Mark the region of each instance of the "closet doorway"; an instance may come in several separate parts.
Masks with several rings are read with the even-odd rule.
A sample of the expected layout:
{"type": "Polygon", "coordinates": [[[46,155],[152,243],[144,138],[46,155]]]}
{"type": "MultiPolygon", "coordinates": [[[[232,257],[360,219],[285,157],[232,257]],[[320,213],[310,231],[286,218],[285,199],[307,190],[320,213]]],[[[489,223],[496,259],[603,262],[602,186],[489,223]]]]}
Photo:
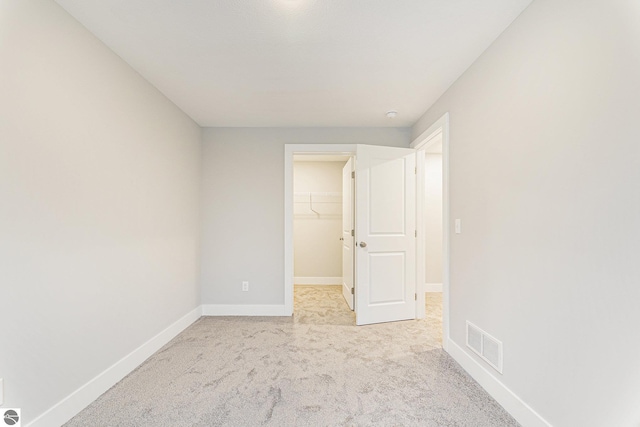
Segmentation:
{"type": "Polygon", "coordinates": [[[353,204],[351,184],[351,170],[344,172],[354,164],[349,154],[298,154],[293,157],[293,232],[294,254],[294,286],[302,293],[312,295],[310,290],[300,289],[305,286],[323,286],[332,287],[331,292],[336,293],[345,288],[345,280],[349,288],[347,292],[343,292],[345,308],[353,310],[353,260],[351,232],[353,221],[353,204]],[[347,174],[350,181],[344,180],[347,174]],[[346,223],[349,229],[345,231],[346,223]]]}

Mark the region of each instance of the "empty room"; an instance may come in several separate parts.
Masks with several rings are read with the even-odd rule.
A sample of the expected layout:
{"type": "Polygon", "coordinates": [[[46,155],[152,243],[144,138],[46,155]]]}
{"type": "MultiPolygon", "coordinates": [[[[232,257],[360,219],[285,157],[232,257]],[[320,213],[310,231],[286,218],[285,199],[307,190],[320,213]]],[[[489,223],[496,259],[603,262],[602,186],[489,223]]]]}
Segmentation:
{"type": "Polygon", "coordinates": [[[97,426],[474,426],[640,427],[640,143],[640,3],[636,0],[273,0],[167,1],[0,0],[0,424],[20,427],[97,426]]]}

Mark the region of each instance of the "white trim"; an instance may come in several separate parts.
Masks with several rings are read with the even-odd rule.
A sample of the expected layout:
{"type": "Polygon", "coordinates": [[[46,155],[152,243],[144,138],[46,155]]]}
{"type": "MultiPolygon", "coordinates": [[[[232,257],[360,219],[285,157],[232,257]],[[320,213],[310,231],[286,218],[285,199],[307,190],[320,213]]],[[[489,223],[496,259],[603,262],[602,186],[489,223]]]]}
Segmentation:
{"type": "Polygon", "coordinates": [[[441,283],[425,283],[424,286],[424,292],[427,293],[439,293],[443,292],[443,284],[441,283]]]}
{"type": "Polygon", "coordinates": [[[67,422],[140,365],[153,354],[201,317],[201,307],[199,306],[150,339],[65,398],[46,411],[28,424],[27,427],[41,427],[61,425],[67,422]]]}
{"type": "Polygon", "coordinates": [[[356,150],[356,144],[285,144],[284,149],[284,307],[284,316],[291,316],[293,313],[293,299],[294,269],[293,254],[294,250],[293,235],[293,156],[296,154],[326,154],[353,155],[356,150]]]}
{"type": "Polygon", "coordinates": [[[449,340],[446,351],[450,354],[455,361],[460,364],[465,371],[476,381],[512,416],[523,426],[532,427],[551,427],[551,424],[494,376],[483,366],[460,346],[450,339],[449,340]]]}
{"type": "Polygon", "coordinates": [[[443,133],[443,137],[445,136],[444,134],[448,127],[449,121],[449,113],[447,112],[437,120],[428,128],[417,137],[411,142],[410,147],[418,149],[419,148],[428,148],[435,143],[434,137],[438,135],[439,133],[443,133]]]}
{"type": "Polygon", "coordinates": [[[343,285],[343,277],[294,277],[294,285],[343,285]]]}
{"type": "Polygon", "coordinates": [[[202,315],[205,316],[288,316],[292,314],[287,314],[285,305],[235,305],[213,304],[206,305],[202,305],[202,315]]]}
{"type": "MultiPolygon", "coordinates": [[[[446,351],[450,339],[449,322],[450,256],[450,209],[449,166],[450,162],[449,139],[449,113],[445,113],[411,143],[410,147],[423,151],[435,142],[435,136],[442,133],[443,199],[443,267],[442,275],[443,311],[442,325],[443,331],[443,347],[446,351]]],[[[425,239],[424,228],[424,219],[422,215],[417,223],[418,247],[420,251],[417,255],[417,271],[418,277],[425,278],[425,263],[424,244],[420,245],[420,241],[425,239]]],[[[421,207],[424,202],[424,184],[423,179],[418,181],[418,203],[421,207]]],[[[424,313],[424,293],[418,293],[418,301],[423,301],[417,309],[424,313]]],[[[424,162],[417,164],[418,177],[424,177],[424,162]]]]}
{"type": "Polygon", "coordinates": [[[416,225],[416,302],[416,319],[422,319],[426,318],[425,293],[424,282],[426,275],[425,256],[426,258],[426,239],[424,236],[424,220],[425,212],[424,208],[425,186],[425,149],[416,149],[416,225]]]}

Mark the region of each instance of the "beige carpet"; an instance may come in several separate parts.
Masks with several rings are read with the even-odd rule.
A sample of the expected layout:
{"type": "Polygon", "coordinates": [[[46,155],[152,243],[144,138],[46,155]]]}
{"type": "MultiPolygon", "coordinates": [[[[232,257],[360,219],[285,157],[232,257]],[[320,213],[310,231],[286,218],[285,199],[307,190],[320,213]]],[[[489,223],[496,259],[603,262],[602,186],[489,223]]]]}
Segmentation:
{"type": "Polygon", "coordinates": [[[439,314],[441,300],[432,294],[427,301],[429,318],[422,320],[356,327],[353,315],[342,298],[339,286],[296,286],[294,318],[205,317],[196,322],[69,422],[67,426],[433,426],[518,426],[516,422],[441,349],[439,314]]]}

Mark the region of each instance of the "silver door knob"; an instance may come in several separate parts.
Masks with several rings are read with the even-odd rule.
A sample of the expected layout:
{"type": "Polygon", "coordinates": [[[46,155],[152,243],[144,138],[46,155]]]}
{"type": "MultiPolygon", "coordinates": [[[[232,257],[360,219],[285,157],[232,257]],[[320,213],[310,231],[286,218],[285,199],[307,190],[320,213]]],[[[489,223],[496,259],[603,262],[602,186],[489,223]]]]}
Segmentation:
{"type": "Polygon", "coordinates": [[[361,242],[360,241],[359,246],[363,248],[367,246],[366,242],[361,242]]]}

